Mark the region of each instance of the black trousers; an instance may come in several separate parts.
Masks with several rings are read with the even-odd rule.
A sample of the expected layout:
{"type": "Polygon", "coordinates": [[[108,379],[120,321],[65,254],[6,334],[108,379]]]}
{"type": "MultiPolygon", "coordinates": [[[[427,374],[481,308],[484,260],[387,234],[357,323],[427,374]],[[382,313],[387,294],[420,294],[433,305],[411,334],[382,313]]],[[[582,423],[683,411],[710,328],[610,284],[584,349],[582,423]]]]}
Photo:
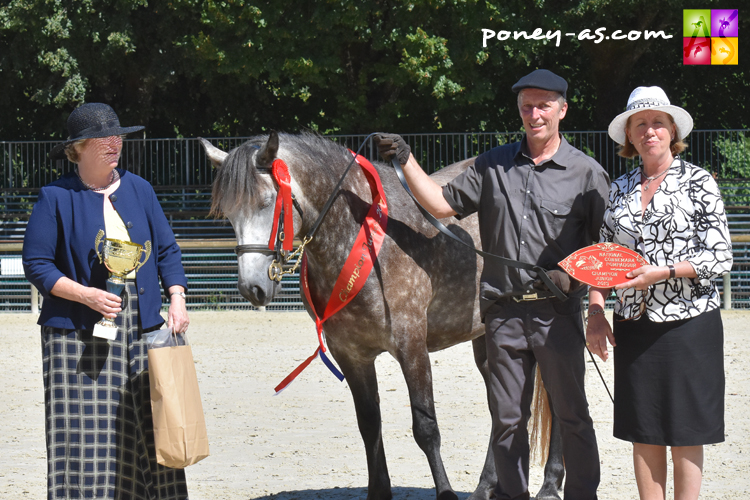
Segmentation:
{"type": "Polygon", "coordinates": [[[489,309],[485,318],[487,350],[490,373],[490,404],[493,415],[492,443],[498,478],[497,499],[511,499],[528,495],[529,459],[529,438],[527,429],[534,386],[534,370],[538,362],[545,386],[550,395],[554,411],[560,422],[566,471],[564,494],[566,500],[595,500],[600,477],[598,447],[585,393],[584,383],[585,367],[584,352],[585,346],[580,299],[571,298],[564,302],[554,298],[520,303],[503,299],[489,309]]]}

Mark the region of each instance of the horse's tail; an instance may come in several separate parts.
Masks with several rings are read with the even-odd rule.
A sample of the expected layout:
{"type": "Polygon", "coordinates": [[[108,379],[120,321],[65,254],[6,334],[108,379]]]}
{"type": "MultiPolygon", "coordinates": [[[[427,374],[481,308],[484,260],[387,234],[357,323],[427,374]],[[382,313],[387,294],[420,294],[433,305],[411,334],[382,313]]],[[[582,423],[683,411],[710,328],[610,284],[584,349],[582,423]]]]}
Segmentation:
{"type": "Polygon", "coordinates": [[[537,366],[535,380],[535,389],[532,404],[532,415],[529,423],[530,429],[530,442],[532,459],[538,459],[541,465],[545,465],[549,453],[552,418],[548,395],[543,383],[538,364],[537,366]]]}

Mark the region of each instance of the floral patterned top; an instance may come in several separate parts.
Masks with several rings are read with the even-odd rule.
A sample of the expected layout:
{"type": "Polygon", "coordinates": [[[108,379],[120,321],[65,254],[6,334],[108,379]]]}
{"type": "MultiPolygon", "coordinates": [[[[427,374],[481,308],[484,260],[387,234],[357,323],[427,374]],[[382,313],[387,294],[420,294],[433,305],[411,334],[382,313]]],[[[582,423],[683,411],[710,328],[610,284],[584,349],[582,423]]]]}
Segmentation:
{"type": "Polygon", "coordinates": [[[639,317],[645,300],[645,312],[651,321],[664,322],[690,318],[719,307],[719,294],[712,280],[731,270],[733,260],[731,241],[724,206],[717,183],[707,171],[675,157],[666,176],[659,186],[646,210],[642,214],[641,187],[641,168],[637,168],[614,181],[610,187],[609,200],[600,234],[600,242],[614,242],[639,253],[652,265],[661,266],[689,260],[697,274],[698,278],[675,278],[654,284],[645,292],[633,288],[616,291],[617,297],[614,312],[627,319],[639,317]]]}

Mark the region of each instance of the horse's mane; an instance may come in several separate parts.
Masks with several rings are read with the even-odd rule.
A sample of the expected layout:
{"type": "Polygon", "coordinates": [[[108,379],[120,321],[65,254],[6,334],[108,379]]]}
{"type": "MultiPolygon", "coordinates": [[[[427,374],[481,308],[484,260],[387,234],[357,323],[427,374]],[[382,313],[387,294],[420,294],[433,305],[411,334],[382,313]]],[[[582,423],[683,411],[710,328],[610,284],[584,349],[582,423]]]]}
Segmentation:
{"type": "MultiPolygon", "coordinates": [[[[254,155],[266,145],[268,135],[253,137],[229,153],[218,172],[213,183],[211,214],[217,216],[221,214],[231,214],[246,208],[256,207],[258,203],[259,185],[262,180],[253,160],[254,155]]],[[[299,135],[279,134],[279,149],[278,156],[286,161],[291,169],[292,163],[311,166],[316,165],[322,172],[335,172],[346,159],[344,148],[323,137],[308,132],[299,135]]]]}
{"type": "Polygon", "coordinates": [[[304,132],[298,135],[280,134],[280,147],[284,150],[280,155],[288,162],[292,161],[292,157],[297,163],[301,162],[308,165],[318,164],[324,171],[329,173],[338,172],[347,164],[345,160],[351,159],[345,155],[346,150],[343,147],[324,137],[310,132],[304,132]]]}
{"type": "Polygon", "coordinates": [[[222,214],[231,214],[241,209],[246,204],[253,205],[258,203],[257,196],[259,191],[258,184],[261,180],[258,171],[252,161],[252,157],[264,143],[261,136],[247,141],[229,153],[218,170],[212,186],[212,203],[210,213],[215,216],[222,214]]]}

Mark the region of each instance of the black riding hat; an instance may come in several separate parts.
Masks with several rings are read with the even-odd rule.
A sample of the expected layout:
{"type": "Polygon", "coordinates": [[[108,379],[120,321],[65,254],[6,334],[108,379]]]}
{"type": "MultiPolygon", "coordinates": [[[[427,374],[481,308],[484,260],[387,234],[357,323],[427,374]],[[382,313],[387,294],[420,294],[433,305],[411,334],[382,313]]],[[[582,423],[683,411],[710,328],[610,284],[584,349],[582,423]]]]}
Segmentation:
{"type": "Polygon", "coordinates": [[[48,155],[54,160],[65,158],[64,148],[68,145],[79,140],[130,134],[144,129],[144,126],[121,127],[118,116],[109,105],[101,103],[86,103],[77,108],[70,114],[66,125],[69,135],[67,140],[55,146],[48,155]]]}

